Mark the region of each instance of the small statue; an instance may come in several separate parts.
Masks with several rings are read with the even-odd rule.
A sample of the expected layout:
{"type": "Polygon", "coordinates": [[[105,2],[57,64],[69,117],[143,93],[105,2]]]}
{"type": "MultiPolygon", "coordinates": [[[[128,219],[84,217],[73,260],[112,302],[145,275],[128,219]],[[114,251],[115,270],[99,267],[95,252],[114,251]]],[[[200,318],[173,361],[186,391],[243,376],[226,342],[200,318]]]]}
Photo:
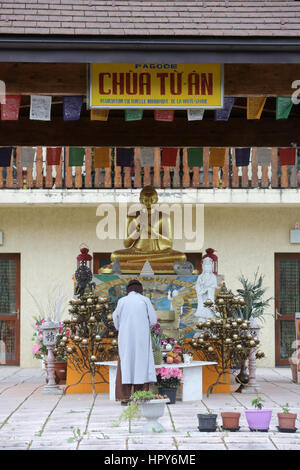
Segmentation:
{"type": "Polygon", "coordinates": [[[92,282],[93,275],[91,269],[91,262],[92,258],[89,254],[89,249],[84,247],[80,249],[80,253],[77,257],[77,269],[75,272],[76,287],[75,288],[74,294],[81,297],[85,294],[86,288],[89,288],[89,292],[93,292],[96,286],[96,284],[92,282]]]}
{"type": "Polygon", "coordinates": [[[195,316],[205,320],[209,318],[213,318],[213,315],[210,309],[204,306],[204,302],[208,299],[214,302],[215,298],[215,290],[218,284],[217,280],[217,276],[213,272],[213,260],[208,257],[203,260],[202,266],[203,272],[198,277],[195,287],[197,292],[198,304],[197,311],[195,312],[195,316]]]}
{"type": "Polygon", "coordinates": [[[177,290],[176,289],[172,291],[170,289],[168,292],[168,299],[171,303],[171,311],[174,311],[175,315],[175,320],[174,322],[175,328],[179,329],[180,319],[181,315],[182,315],[184,300],[177,290]]]}

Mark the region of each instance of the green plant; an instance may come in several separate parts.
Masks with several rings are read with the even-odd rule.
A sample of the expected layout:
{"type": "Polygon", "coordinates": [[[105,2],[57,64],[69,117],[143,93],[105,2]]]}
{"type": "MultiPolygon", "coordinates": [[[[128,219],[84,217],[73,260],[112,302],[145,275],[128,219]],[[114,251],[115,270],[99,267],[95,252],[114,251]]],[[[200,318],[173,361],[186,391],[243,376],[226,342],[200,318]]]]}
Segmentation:
{"type": "Polygon", "coordinates": [[[257,398],[252,400],[252,406],[257,409],[261,410],[263,407],[263,406],[262,402],[264,401],[261,397],[257,397],[257,398]]]}
{"type": "Polygon", "coordinates": [[[130,401],[134,402],[143,401],[148,401],[154,399],[155,399],[155,394],[151,391],[137,391],[130,397],[130,401]]]}
{"type": "Polygon", "coordinates": [[[263,298],[267,289],[262,286],[264,278],[263,274],[259,274],[258,269],[254,275],[254,280],[250,281],[243,275],[239,276],[239,280],[243,288],[237,289],[237,293],[242,297],[245,303],[240,309],[244,320],[250,320],[250,318],[259,318],[260,320],[264,320],[264,310],[268,307],[272,297],[265,300],[263,298]]]}
{"type": "Polygon", "coordinates": [[[140,419],[141,416],[139,407],[137,402],[133,401],[131,401],[126,408],[122,413],[119,418],[119,423],[123,421],[128,421],[129,433],[133,432],[132,431],[131,425],[133,420],[136,419],[140,419]]]}
{"type": "Polygon", "coordinates": [[[281,405],[283,415],[284,414],[289,414],[290,412],[289,408],[289,404],[287,403],[283,404],[285,405],[281,405]]]}

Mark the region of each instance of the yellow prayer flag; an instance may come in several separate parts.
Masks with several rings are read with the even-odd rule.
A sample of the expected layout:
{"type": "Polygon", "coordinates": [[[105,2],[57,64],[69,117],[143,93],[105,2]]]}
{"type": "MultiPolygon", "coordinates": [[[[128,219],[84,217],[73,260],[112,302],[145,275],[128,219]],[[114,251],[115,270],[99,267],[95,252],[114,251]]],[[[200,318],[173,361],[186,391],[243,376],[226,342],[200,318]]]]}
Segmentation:
{"type": "Polygon", "coordinates": [[[109,110],[110,109],[91,109],[90,118],[91,120],[106,121],[108,120],[109,110]]]}
{"type": "Polygon", "coordinates": [[[95,148],[94,149],[94,168],[105,168],[110,167],[110,148],[108,147],[97,147],[95,148]]]}
{"type": "Polygon", "coordinates": [[[209,166],[212,167],[223,167],[225,162],[225,160],[226,148],[210,148],[209,157],[209,166]]]}
{"type": "Polygon", "coordinates": [[[266,97],[247,97],[247,119],[260,119],[266,100],[266,97]]]}

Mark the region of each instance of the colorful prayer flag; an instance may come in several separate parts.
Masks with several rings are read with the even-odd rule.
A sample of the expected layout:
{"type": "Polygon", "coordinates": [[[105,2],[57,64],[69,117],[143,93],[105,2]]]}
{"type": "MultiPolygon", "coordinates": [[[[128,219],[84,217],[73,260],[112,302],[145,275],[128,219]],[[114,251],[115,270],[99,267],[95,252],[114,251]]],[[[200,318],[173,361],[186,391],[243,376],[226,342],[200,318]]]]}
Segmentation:
{"type": "Polygon", "coordinates": [[[289,165],[295,165],[296,161],[296,149],[295,147],[292,147],[288,148],[280,148],[280,166],[289,165]]]}
{"type": "Polygon", "coordinates": [[[1,120],[18,120],[19,118],[19,114],[21,99],[21,95],[7,95],[6,98],[6,103],[1,104],[1,120]]]}
{"type": "Polygon", "coordinates": [[[118,166],[125,167],[129,167],[133,166],[134,160],[134,148],[117,148],[116,157],[116,165],[118,166]]]}
{"type": "Polygon", "coordinates": [[[258,147],[257,150],[257,161],[258,165],[265,166],[269,166],[271,162],[272,156],[272,148],[260,147],[258,147]]]}
{"type": "Polygon", "coordinates": [[[236,148],[235,150],[235,154],[236,166],[242,166],[240,167],[248,166],[250,161],[250,153],[251,149],[249,148],[236,148]]]}
{"type": "Polygon", "coordinates": [[[46,161],[47,165],[59,165],[61,160],[61,156],[62,148],[60,147],[47,147],[46,152],[46,161]]]}
{"type": "Polygon", "coordinates": [[[52,98],[51,96],[31,95],[30,116],[30,120],[36,120],[49,121],[51,118],[51,108],[52,98]]]}
{"type": "Polygon", "coordinates": [[[69,150],[69,166],[83,166],[85,151],[85,149],[81,147],[70,147],[69,150]]]}
{"type": "Polygon", "coordinates": [[[215,111],[215,115],[214,117],[216,121],[227,121],[229,118],[235,101],[235,97],[224,97],[223,108],[221,109],[216,109],[215,111]]]}
{"type": "Polygon", "coordinates": [[[260,119],[266,100],[266,97],[247,97],[247,119],[260,119]]]}
{"type": "Polygon", "coordinates": [[[176,166],[177,155],[178,153],[178,148],[164,148],[162,149],[161,158],[161,166],[176,166]]]}
{"type": "Polygon", "coordinates": [[[11,163],[12,149],[12,147],[3,147],[1,148],[0,149],[0,167],[10,167],[11,163]]]}
{"type": "Polygon", "coordinates": [[[209,166],[212,167],[220,167],[224,166],[225,160],[226,148],[210,148],[209,157],[209,166]]]}
{"type": "Polygon", "coordinates": [[[126,109],[125,112],[125,121],[134,121],[141,120],[143,117],[143,109],[126,109]]]}
{"type": "Polygon", "coordinates": [[[293,103],[290,97],[276,97],[276,119],[286,119],[288,118],[293,105],[293,103]]]}
{"type": "Polygon", "coordinates": [[[90,117],[91,120],[106,121],[108,120],[109,113],[109,109],[92,109],[91,108],[90,117]]]}
{"type": "Polygon", "coordinates": [[[174,110],[168,110],[160,109],[158,110],[154,110],[154,119],[157,121],[163,121],[170,122],[174,120],[174,110]]]}
{"type": "Polygon", "coordinates": [[[35,148],[29,147],[21,147],[20,152],[20,166],[26,168],[33,168],[34,159],[35,153],[35,148]]]}
{"type": "Polygon", "coordinates": [[[188,166],[191,167],[202,167],[203,165],[203,148],[188,148],[187,152],[188,166]]]}
{"type": "Polygon", "coordinates": [[[94,168],[106,168],[110,167],[111,162],[110,157],[110,148],[108,147],[95,147],[94,150],[94,168]]]}
{"type": "Polygon", "coordinates": [[[83,96],[64,96],[63,99],[63,118],[65,121],[78,120],[80,119],[80,117],[83,101],[83,96]]]}
{"type": "Polygon", "coordinates": [[[205,109],[188,109],[187,111],[188,121],[202,120],[203,118],[205,109]]]}
{"type": "Polygon", "coordinates": [[[153,147],[141,147],[140,152],[141,162],[141,166],[144,167],[154,167],[155,155],[155,148],[153,147]]]}

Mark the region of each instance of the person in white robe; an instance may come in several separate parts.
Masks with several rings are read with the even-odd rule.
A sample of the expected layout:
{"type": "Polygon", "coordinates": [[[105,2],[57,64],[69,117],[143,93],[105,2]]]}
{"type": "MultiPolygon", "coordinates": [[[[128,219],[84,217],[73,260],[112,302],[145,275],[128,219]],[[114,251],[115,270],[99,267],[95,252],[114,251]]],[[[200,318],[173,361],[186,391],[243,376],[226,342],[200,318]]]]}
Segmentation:
{"type": "Polygon", "coordinates": [[[127,287],[127,295],[119,299],[117,306],[113,314],[114,325],[118,332],[118,339],[119,357],[116,382],[116,400],[121,400],[123,405],[129,400],[130,396],[134,391],[141,390],[149,390],[149,383],[156,382],[156,377],[153,354],[150,329],[157,321],[157,317],[151,301],[142,294],[143,290],[142,284],[137,280],[131,280],[127,287]]]}

